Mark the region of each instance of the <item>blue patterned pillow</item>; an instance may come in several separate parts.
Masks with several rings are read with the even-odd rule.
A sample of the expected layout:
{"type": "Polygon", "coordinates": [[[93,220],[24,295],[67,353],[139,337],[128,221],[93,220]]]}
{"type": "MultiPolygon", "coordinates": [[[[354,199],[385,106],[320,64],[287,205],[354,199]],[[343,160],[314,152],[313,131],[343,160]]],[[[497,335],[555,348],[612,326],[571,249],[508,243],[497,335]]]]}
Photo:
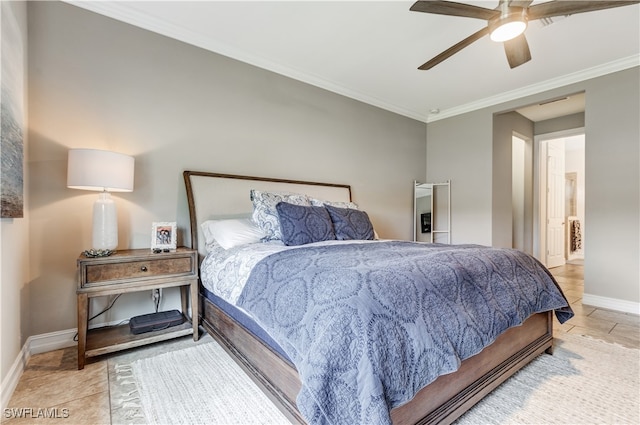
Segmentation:
{"type": "Polygon", "coordinates": [[[332,222],[328,212],[324,207],[312,206],[304,206],[296,205],[285,202],[280,202],[275,206],[278,212],[283,242],[287,245],[301,245],[328,240],[335,240],[335,235],[332,222]]]}
{"type": "Polygon", "coordinates": [[[366,212],[349,208],[340,208],[329,205],[325,205],[333,223],[336,239],[341,240],[374,240],[374,230],[371,222],[366,212]]]}
{"type": "Polygon", "coordinates": [[[270,192],[255,190],[251,190],[250,194],[253,205],[252,219],[256,224],[265,234],[264,241],[275,240],[282,240],[282,235],[276,205],[280,202],[286,202],[297,205],[310,205],[310,201],[306,195],[300,194],[281,192],[270,192]]]}

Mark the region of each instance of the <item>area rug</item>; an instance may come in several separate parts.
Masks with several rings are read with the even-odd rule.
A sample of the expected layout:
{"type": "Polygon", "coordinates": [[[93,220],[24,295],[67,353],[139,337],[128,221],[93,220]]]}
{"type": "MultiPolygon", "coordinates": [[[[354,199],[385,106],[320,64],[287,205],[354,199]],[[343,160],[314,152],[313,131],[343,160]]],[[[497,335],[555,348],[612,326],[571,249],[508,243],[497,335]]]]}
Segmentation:
{"type": "Polygon", "coordinates": [[[553,355],[542,355],[509,379],[481,401],[457,421],[457,425],[488,424],[640,424],[640,350],[627,348],[579,335],[564,334],[554,340],[555,348],[553,355]]]}
{"type": "MultiPolygon", "coordinates": [[[[500,386],[457,421],[456,425],[500,424],[640,424],[640,351],[578,335],[564,334],[555,343],[554,356],[542,355],[500,386]]],[[[112,423],[151,424],[289,424],[287,420],[216,342],[210,340],[205,343],[176,348],[171,351],[131,360],[123,359],[110,361],[110,385],[112,401],[112,423]]]]}
{"type": "Polygon", "coordinates": [[[207,336],[208,342],[182,348],[184,344],[171,351],[129,361],[116,361],[109,365],[112,424],[154,424],[163,425],[222,424],[226,425],[273,424],[290,424],[286,418],[218,343],[207,336]]]}

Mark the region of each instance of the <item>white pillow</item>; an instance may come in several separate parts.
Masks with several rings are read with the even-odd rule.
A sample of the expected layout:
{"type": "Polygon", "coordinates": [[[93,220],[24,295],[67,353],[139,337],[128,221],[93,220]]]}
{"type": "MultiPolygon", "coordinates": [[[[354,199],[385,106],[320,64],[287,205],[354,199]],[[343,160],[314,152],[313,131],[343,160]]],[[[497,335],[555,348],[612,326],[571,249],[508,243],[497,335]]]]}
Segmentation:
{"type": "Polygon", "coordinates": [[[210,220],[205,221],[201,225],[205,238],[205,243],[207,247],[215,243],[226,249],[241,245],[259,242],[267,235],[259,228],[255,224],[250,218],[240,218],[238,219],[210,220]]]}
{"type": "Polygon", "coordinates": [[[317,199],[315,198],[310,198],[311,206],[323,206],[328,205],[340,208],[354,209],[358,210],[359,208],[357,204],[353,202],[331,201],[317,199]]]}

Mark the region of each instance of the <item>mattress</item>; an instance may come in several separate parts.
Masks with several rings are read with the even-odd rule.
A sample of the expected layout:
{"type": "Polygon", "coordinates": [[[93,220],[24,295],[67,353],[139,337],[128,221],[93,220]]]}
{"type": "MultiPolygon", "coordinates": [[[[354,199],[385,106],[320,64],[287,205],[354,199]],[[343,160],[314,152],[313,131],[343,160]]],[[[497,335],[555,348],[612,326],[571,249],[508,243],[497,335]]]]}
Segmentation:
{"type": "Polygon", "coordinates": [[[232,318],[258,339],[271,348],[290,363],[293,364],[290,359],[284,351],[263,328],[260,327],[247,313],[227,302],[204,287],[201,290],[201,294],[214,305],[222,310],[226,314],[232,318]]]}

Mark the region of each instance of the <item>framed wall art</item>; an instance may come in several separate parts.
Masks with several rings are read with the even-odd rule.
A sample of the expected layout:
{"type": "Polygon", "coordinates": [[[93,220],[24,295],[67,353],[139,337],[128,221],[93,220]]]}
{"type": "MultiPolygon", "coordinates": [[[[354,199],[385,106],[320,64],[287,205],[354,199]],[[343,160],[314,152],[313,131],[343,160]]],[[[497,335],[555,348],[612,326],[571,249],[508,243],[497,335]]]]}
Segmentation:
{"type": "Polygon", "coordinates": [[[1,88],[0,105],[1,109],[0,156],[0,218],[22,218],[24,213],[23,163],[24,157],[23,125],[24,81],[24,53],[22,35],[17,21],[13,13],[11,2],[0,2],[2,9],[0,14],[2,18],[1,33],[1,88]]]}

